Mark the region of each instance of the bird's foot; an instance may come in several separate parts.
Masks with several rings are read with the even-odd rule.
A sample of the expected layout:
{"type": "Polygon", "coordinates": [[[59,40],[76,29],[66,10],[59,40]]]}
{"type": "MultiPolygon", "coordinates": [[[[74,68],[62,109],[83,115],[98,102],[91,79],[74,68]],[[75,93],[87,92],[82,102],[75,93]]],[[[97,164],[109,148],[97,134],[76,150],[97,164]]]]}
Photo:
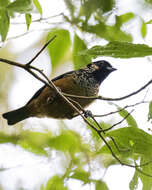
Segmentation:
{"type": "Polygon", "coordinates": [[[89,110],[85,110],[84,113],[84,117],[87,117],[85,118],[91,117],[92,119],[93,115],[92,112],[89,110]]]}

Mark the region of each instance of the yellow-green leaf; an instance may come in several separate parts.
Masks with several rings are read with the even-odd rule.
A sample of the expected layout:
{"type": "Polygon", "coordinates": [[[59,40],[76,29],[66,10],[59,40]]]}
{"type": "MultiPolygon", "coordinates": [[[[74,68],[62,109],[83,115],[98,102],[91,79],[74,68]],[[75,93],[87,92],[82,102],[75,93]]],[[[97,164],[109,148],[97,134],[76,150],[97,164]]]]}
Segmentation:
{"type": "Polygon", "coordinates": [[[52,69],[56,69],[54,68],[56,67],[60,64],[64,62],[64,58],[65,58],[67,52],[69,52],[71,43],[69,31],[64,29],[55,28],[51,30],[48,35],[47,39],[51,39],[52,37],[56,35],[57,36],[54,41],[51,42],[48,47],[49,54],[51,58],[52,69]]]}
{"type": "Polygon", "coordinates": [[[117,108],[119,112],[118,112],[120,116],[124,118],[126,121],[129,127],[138,127],[137,123],[133,116],[130,114],[132,113],[130,113],[126,110],[119,107],[117,108]]]}
{"type": "Polygon", "coordinates": [[[33,2],[35,6],[41,15],[42,15],[42,8],[38,0],[33,0],[33,2]]]}
{"type": "Polygon", "coordinates": [[[147,33],[147,26],[145,22],[143,21],[145,20],[142,20],[141,29],[141,34],[144,39],[147,33]]]}
{"type": "Polygon", "coordinates": [[[83,50],[86,50],[87,48],[87,47],[84,41],[76,34],[74,36],[73,51],[72,53],[73,57],[73,61],[75,69],[79,69],[84,66],[91,62],[91,60],[88,56],[82,55],[79,53],[83,50]]]}
{"type": "Polygon", "coordinates": [[[6,9],[0,9],[0,34],[3,42],[4,40],[5,42],[5,38],[6,39],[9,28],[10,22],[10,18],[6,9]]]}
{"type": "Polygon", "coordinates": [[[31,14],[25,14],[26,21],[27,29],[28,31],[31,23],[32,18],[31,14]]]}
{"type": "Polygon", "coordinates": [[[149,110],[148,117],[148,121],[152,120],[152,100],[149,104],[149,110]]]}
{"type": "Polygon", "coordinates": [[[64,178],[62,178],[58,176],[54,176],[47,182],[46,189],[44,190],[69,190],[67,189],[69,188],[65,187],[64,182],[64,178]]]}

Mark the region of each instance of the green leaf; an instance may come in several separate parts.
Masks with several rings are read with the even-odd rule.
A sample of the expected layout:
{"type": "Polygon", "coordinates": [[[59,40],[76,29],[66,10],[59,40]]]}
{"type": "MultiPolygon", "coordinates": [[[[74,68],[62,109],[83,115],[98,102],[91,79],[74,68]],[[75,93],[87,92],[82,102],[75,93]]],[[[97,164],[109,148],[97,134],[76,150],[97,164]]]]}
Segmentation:
{"type": "Polygon", "coordinates": [[[131,42],[132,40],[132,36],[121,30],[121,28],[116,24],[112,26],[108,25],[107,25],[103,22],[100,21],[100,22],[95,25],[89,25],[83,24],[81,28],[83,30],[92,34],[93,33],[100,37],[106,39],[104,40],[113,41],[131,42]]]}
{"type": "Polygon", "coordinates": [[[64,186],[64,179],[58,176],[56,176],[52,177],[47,183],[46,188],[45,190],[68,190],[68,188],[64,186]]]}
{"type": "Polygon", "coordinates": [[[125,148],[130,150],[134,153],[147,156],[147,158],[152,158],[152,153],[151,149],[152,145],[152,136],[142,130],[138,128],[132,127],[128,127],[126,128],[122,128],[115,130],[106,133],[107,136],[113,136],[116,141],[120,145],[125,148]]]}
{"type": "Polygon", "coordinates": [[[19,139],[20,138],[16,135],[9,135],[2,132],[0,132],[0,141],[1,145],[3,143],[8,143],[17,144],[17,143],[19,139]]]}
{"type": "Polygon", "coordinates": [[[51,138],[51,134],[49,133],[32,132],[28,132],[28,131],[26,132],[22,132],[24,133],[20,134],[20,141],[18,143],[20,146],[26,150],[27,150],[36,154],[45,155],[47,156],[48,154],[45,148],[48,147],[48,143],[51,138]]]}
{"type": "Polygon", "coordinates": [[[152,19],[150,19],[150,20],[145,23],[147,24],[152,24],[152,19]]]}
{"type": "Polygon", "coordinates": [[[3,42],[4,40],[5,42],[5,38],[6,39],[9,28],[10,22],[10,18],[6,9],[0,9],[0,34],[3,42]]]}
{"type": "Polygon", "coordinates": [[[145,0],[146,3],[151,4],[152,4],[152,0],[145,0]]]}
{"type": "Polygon", "coordinates": [[[82,1],[82,5],[80,11],[80,15],[84,15],[88,20],[90,16],[94,13],[99,13],[99,15],[100,15],[106,12],[111,11],[115,4],[114,0],[97,0],[91,1],[93,0],[88,0],[86,1],[82,1]]]}
{"type": "Polygon", "coordinates": [[[144,39],[147,33],[147,26],[145,22],[143,21],[145,20],[142,20],[141,29],[141,34],[144,39]]]}
{"type": "Polygon", "coordinates": [[[138,185],[138,176],[139,176],[137,171],[135,169],[134,175],[129,184],[129,186],[130,190],[134,190],[137,189],[138,185]]]}
{"type": "Polygon", "coordinates": [[[25,14],[26,21],[27,29],[28,31],[31,23],[32,18],[31,14],[25,14]]]}
{"type": "Polygon", "coordinates": [[[10,0],[0,0],[0,7],[6,8],[7,6],[10,2],[10,0]]]}
{"type": "Polygon", "coordinates": [[[90,173],[83,170],[81,170],[77,169],[73,171],[74,173],[69,177],[72,178],[83,181],[85,183],[83,184],[90,183],[90,178],[89,180],[90,174],[90,173]]]}
{"type": "Polygon", "coordinates": [[[149,104],[149,110],[148,117],[148,121],[152,120],[152,100],[149,104]]]}
{"type": "Polygon", "coordinates": [[[54,28],[56,29],[52,29],[49,33],[47,39],[51,39],[55,34],[57,36],[53,42],[49,44],[48,48],[49,54],[51,58],[52,69],[54,70],[56,66],[57,66],[61,63],[63,62],[67,52],[69,52],[71,43],[69,31],[64,29],[60,29],[54,28]]]}
{"type": "MultiPolygon", "coordinates": [[[[137,174],[139,175],[143,185],[142,190],[151,190],[152,188],[152,177],[149,177],[141,173],[137,174]]],[[[152,175],[152,163],[148,164],[142,167],[142,172],[146,173],[147,174],[152,175]]],[[[140,163],[141,165],[146,163],[150,161],[148,158],[143,156],[140,163]]]]}
{"type": "Polygon", "coordinates": [[[49,144],[50,147],[55,149],[58,150],[65,152],[67,151],[72,153],[79,152],[80,150],[81,139],[79,135],[76,133],[72,131],[62,131],[62,133],[58,136],[54,137],[50,139],[49,144]]]}
{"type": "Polygon", "coordinates": [[[127,22],[135,17],[134,13],[130,12],[123,14],[119,16],[116,16],[116,24],[120,26],[123,26],[121,25],[127,22]]]}
{"type": "Polygon", "coordinates": [[[79,69],[84,66],[91,62],[91,59],[87,56],[83,55],[85,56],[83,56],[79,54],[80,52],[81,51],[87,49],[87,47],[84,41],[76,34],[74,36],[73,51],[72,53],[73,57],[74,68],[77,69],[79,69]]]}
{"type": "Polygon", "coordinates": [[[138,127],[137,123],[136,122],[136,121],[131,114],[131,112],[130,114],[127,110],[123,109],[120,107],[116,105],[119,112],[118,112],[120,116],[124,118],[126,121],[129,127],[138,127]]]}
{"type": "Polygon", "coordinates": [[[99,56],[108,56],[118,58],[128,58],[139,57],[143,57],[152,55],[152,47],[147,46],[149,45],[141,44],[134,44],[127,42],[111,42],[106,45],[102,46],[95,46],[87,50],[81,52],[82,55],[87,55],[92,57],[95,58],[99,56]]]}
{"type": "Polygon", "coordinates": [[[32,2],[31,0],[18,0],[14,1],[7,6],[7,9],[10,11],[21,13],[28,13],[33,9],[32,2]]]}
{"type": "Polygon", "coordinates": [[[42,8],[38,0],[33,0],[33,2],[35,6],[41,15],[42,15],[42,8]]]}
{"type": "Polygon", "coordinates": [[[108,187],[105,182],[98,180],[96,180],[95,183],[95,190],[108,190],[108,187]]]}
{"type": "MultiPolygon", "coordinates": [[[[87,128],[89,128],[91,133],[92,139],[92,141],[93,139],[95,143],[100,146],[100,142],[102,142],[100,137],[98,133],[92,128],[88,125],[87,124],[87,128]]],[[[104,130],[110,127],[111,125],[107,123],[101,122],[99,124],[102,129],[104,130]]],[[[89,123],[98,129],[99,128],[97,124],[91,119],[87,118],[89,119],[87,119],[89,123]]]]}

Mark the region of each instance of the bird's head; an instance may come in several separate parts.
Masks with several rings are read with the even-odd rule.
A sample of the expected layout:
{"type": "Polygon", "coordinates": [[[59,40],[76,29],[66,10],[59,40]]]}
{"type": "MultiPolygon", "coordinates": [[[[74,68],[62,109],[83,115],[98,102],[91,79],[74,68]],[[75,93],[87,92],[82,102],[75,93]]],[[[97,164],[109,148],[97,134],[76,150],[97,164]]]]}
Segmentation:
{"type": "Polygon", "coordinates": [[[104,60],[102,60],[100,61],[93,62],[87,65],[87,69],[91,72],[96,80],[100,83],[112,72],[116,70],[118,70],[113,67],[112,66],[110,63],[104,60]]]}

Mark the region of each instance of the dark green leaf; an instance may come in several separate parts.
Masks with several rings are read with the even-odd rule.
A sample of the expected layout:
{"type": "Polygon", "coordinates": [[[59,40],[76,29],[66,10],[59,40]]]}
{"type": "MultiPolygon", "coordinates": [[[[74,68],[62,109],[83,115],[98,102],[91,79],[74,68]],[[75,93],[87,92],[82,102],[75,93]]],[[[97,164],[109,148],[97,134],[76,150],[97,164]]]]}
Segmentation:
{"type": "Polygon", "coordinates": [[[31,14],[27,14],[25,15],[26,21],[27,29],[28,31],[31,23],[32,18],[31,14]]]}
{"type": "Polygon", "coordinates": [[[94,57],[103,56],[108,56],[118,58],[128,58],[139,57],[143,57],[152,55],[152,47],[147,46],[149,45],[141,44],[134,44],[126,42],[111,42],[104,46],[95,46],[87,50],[82,52],[82,54],[84,54],[96,58],[94,57]]]}
{"type": "Polygon", "coordinates": [[[69,31],[64,29],[53,29],[49,32],[48,37],[48,39],[50,39],[55,35],[57,36],[53,42],[49,44],[48,48],[49,54],[51,58],[52,69],[56,69],[54,68],[59,65],[59,64],[63,62],[67,52],[69,52],[71,43],[69,31]]]}
{"type": "Polygon", "coordinates": [[[89,176],[90,178],[90,173],[83,170],[79,170],[77,169],[73,171],[75,173],[70,176],[70,178],[72,178],[83,181],[84,183],[85,184],[90,182],[89,176]]]}
{"type": "Polygon", "coordinates": [[[41,15],[42,15],[42,8],[38,0],[33,0],[33,2],[35,6],[41,15]]]}
{"type": "Polygon", "coordinates": [[[87,56],[83,55],[85,56],[79,54],[80,52],[81,51],[87,49],[85,42],[81,39],[80,38],[76,33],[74,37],[73,52],[73,59],[74,67],[75,69],[79,69],[84,66],[91,62],[91,59],[87,56]]]}
{"type": "Polygon", "coordinates": [[[129,184],[130,190],[134,190],[137,189],[138,185],[138,176],[139,176],[137,171],[135,169],[134,175],[129,184]]]}
{"type": "Polygon", "coordinates": [[[145,22],[144,21],[143,19],[142,21],[141,30],[141,34],[144,39],[147,33],[147,26],[145,22]]]}
{"type": "Polygon", "coordinates": [[[108,190],[108,187],[105,182],[98,180],[96,180],[95,183],[95,190],[108,190]]]}
{"type": "Polygon", "coordinates": [[[68,188],[64,186],[64,179],[59,177],[60,176],[55,176],[51,178],[48,182],[46,186],[46,189],[44,190],[68,190],[68,188]]]}
{"type": "Polygon", "coordinates": [[[5,38],[6,39],[9,28],[10,22],[10,18],[6,9],[0,9],[0,34],[3,42],[4,40],[5,42],[5,38]]]}
{"type": "Polygon", "coordinates": [[[148,117],[148,121],[152,120],[152,100],[149,104],[149,110],[148,117]]]}
{"type": "Polygon", "coordinates": [[[7,9],[10,11],[22,13],[28,13],[33,9],[32,2],[31,0],[18,0],[14,1],[7,6],[7,9]]]}

